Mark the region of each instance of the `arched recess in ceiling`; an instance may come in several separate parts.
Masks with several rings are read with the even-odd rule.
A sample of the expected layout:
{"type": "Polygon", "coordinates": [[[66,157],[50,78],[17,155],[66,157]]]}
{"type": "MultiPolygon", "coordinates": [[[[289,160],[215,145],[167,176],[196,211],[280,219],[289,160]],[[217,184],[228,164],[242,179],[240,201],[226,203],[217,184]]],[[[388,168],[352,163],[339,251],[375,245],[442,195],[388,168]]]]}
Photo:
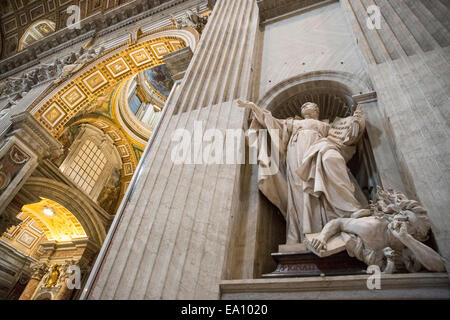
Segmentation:
{"type": "Polygon", "coordinates": [[[46,19],[42,19],[31,24],[25,31],[19,41],[18,46],[18,52],[24,49],[31,44],[47,36],[52,33],[56,31],[56,23],[50,20],[46,19]]]}
{"type": "Polygon", "coordinates": [[[81,226],[88,238],[97,244],[101,245],[106,236],[106,221],[111,217],[102,217],[90,204],[86,202],[81,192],[75,189],[67,187],[67,185],[46,178],[36,177],[31,177],[24,185],[27,190],[32,194],[36,196],[33,200],[34,204],[40,202],[42,198],[49,199],[59,204],[71,212],[81,226]]]}
{"type": "Polygon", "coordinates": [[[47,240],[64,241],[69,241],[78,238],[86,238],[87,234],[78,220],[70,211],[60,204],[52,200],[44,198],[41,198],[41,202],[26,205],[22,208],[22,212],[34,219],[38,224],[40,228],[45,234],[47,240]]]}
{"type": "Polygon", "coordinates": [[[128,184],[131,179],[131,176],[138,164],[142,150],[128,139],[123,129],[110,119],[104,116],[96,114],[89,114],[79,119],[72,119],[68,126],[70,126],[66,130],[75,126],[79,126],[83,124],[89,124],[101,130],[113,139],[115,148],[116,148],[124,164],[121,169],[120,176],[121,187],[120,190],[120,198],[125,194],[128,184]]]}
{"type": "Polygon", "coordinates": [[[59,137],[66,125],[71,119],[84,113],[88,110],[92,111],[92,105],[96,104],[99,98],[107,91],[140,72],[147,70],[164,63],[163,57],[167,54],[189,46],[195,51],[199,39],[198,34],[193,28],[176,29],[169,27],[162,30],[141,36],[138,41],[130,42],[108,50],[92,61],[85,65],[68,79],[58,84],[54,84],[42,93],[30,106],[28,110],[53,136],[59,137]]]}
{"type": "Polygon", "coordinates": [[[165,55],[189,46],[194,52],[198,44],[199,36],[197,31],[191,28],[177,29],[173,27],[167,27],[142,35],[136,40],[129,40],[114,47],[104,50],[102,54],[86,64],[76,68],[77,71],[63,81],[55,82],[44,91],[28,108],[29,112],[55,137],[61,141],[64,137],[67,128],[83,123],[89,123],[99,128],[112,138],[123,160],[120,198],[124,194],[133,175],[150,133],[141,137],[130,130],[116,106],[120,89],[131,79],[147,70],[163,64],[165,55]]]}

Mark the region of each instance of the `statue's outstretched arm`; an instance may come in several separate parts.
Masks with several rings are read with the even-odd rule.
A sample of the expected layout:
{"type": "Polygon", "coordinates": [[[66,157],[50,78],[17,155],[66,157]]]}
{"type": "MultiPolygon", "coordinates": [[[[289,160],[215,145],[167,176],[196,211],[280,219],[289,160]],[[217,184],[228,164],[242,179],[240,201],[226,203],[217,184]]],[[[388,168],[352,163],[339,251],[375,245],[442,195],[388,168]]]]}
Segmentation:
{"type": "Polygon", "coordinates": [[[252,102],[244,101],[239,99],[237,102],[238,106],[251,109],[256,119],[264,128],[271,129],[277,129],[282,130],[284,124],[284,120],[278,119],[272,116],[271,112],[267,110],[263,109],[252,102]],[[268,126],[267,122],[270,122],[270,127],[268,126]],[[270,118],[270,121],[266,121],[269,120],[270,118]]]}
{"type": "Polygon", "coordinates": [[[271,115],[269,111],[265,111],[254,103],[253,102],[245,101],[239,99],[237,102],[238,106],[251,109],[257,121],[264,127],[266,127],[264,117],[269,114],[271,115]]]}
{"type": "Polygon", "coordinates": [[[270,111],[261,108],[252,102],[243,101],[239,99],[237,102],[238,106],[247,108],[251,109],[256,120],[263,128],[268,129],[267,131],[271,138],[271,142],[276,149],[278,149],[281,154],[286,154],[288,142],[292,133],[292,121],[279,119],[273,117],[270,111]]]}
{"type": "Polygon", "coordinates": [[[417,240],[407,232],[407,228],[405,223],[402,223],[399,230],[395,229],[391,223],[389,226],[389,228],[394,236],[402,242],[406,247],[410,249],[415,256],[424,267],[430,271],[441,272],[445,272],[445,266],[443,258],[435,251],[429,247],[417,240]]]}

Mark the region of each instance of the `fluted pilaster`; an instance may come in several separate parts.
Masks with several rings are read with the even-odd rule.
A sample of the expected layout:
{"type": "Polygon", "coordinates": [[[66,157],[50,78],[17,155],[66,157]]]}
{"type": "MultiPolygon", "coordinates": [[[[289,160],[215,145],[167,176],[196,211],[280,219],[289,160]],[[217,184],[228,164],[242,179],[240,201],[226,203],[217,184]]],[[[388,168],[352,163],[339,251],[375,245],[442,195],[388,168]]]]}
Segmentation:
{"type": "Polygon", "coordinates": [[[218,0],[182,84],[172,94],[166,106],[167,111],[143,161],[141,174],[137,180],[135,190],[126,207],[104,255],[91,276],[87,297],[91,299],[188,299],[197,298],[210,299],[219,297],[219,283],[222,277],[229,238],[228,231],[236,198],[239,194],[237,183],[240,165],[175,165],[171,160],[171,152],[175,143],[170,142],[175,129],[185,129],[193,133],[195,121],[202,121],[204,130],[215,128],[222,130],[229,128],[242,128],[245,120],[244,111],[233,104],[237,97],[252,99],[253,66],[258,39],[258,10],[255,0],[218,0]]]}

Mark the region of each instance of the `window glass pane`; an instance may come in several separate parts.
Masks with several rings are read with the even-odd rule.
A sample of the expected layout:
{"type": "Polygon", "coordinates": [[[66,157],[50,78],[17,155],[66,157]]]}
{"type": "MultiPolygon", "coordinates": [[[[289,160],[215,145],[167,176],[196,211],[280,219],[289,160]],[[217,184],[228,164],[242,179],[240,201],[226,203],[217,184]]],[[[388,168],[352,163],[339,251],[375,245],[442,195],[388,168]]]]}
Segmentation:
{"type": "Polygon", "coordinates": [[[135,94],[131,100],[130,99],[129,106],[131,111],[136,115],[142,103],[139,98],[138,98],[135,94]]]}
{"type": "Polygon", "coordinates": [[[68,171],[68,177],[78,186],[87,193],[90,193],[92,190],[99,177],[99,173],[104,169],[106,163],[106,159],[104,155],[96,145],[91,141],[91,140],[87,140],[84,144],[80,149],[79,154],[75,157],[73,162],[72,162],[68,171]]]}

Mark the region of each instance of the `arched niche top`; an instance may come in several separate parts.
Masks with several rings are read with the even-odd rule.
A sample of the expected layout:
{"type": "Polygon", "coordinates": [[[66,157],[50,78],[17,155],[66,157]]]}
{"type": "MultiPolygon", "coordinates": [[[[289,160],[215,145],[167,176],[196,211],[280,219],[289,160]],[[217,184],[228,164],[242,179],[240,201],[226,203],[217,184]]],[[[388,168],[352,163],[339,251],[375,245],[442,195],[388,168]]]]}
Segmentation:
{"type": "Polygon", "coordinates": [[[67,177],[95,202],[98,198],[114,171],[122,169],[122,163],[120,155],[114,144],[114,142],[109,135],[105,134],[102,130],[90,124],[81,124],[79,133],[70,148],[70,151],[66,158],[59,168],[67,177]]]}
{"type": "Polygon", "coordinates": [[[92,125],[87,123],[82,123],[84,124],[80,124],[81,129],[79,134],[80,138],[83,135],[86,140],[90,140],[94,141],[98,145],[101,150],[108,153],[108,160],[112,163],[114,167],[122,167],[122,161],[119,153],[114,146],[114,142],[110,136],[106,134],[100,129],[92,125]]]}
{"type": "Polygon", "coordinates": [[[19,41],[18,46],[18,51],[21,51],[31,44],[44,38],[56,30],[56,23],[50,20],[46,19],[42,19],[33,23],[27,28],[22,36],[19,41]]]}
{"type": "MultiPolygon", "coordinates": [[[[39,201],[40,197],[52,200],[60,204],[72,213],[79,222],[90,240],[99,245],[102,244],[106,236],[106,230],[98,211],[93,208],[86,200],[86,196],[76,189],[68,187],[67,185],[47,178],[37,177],[30,177],[24,185],[24,187],[27,191],[35,196],[37,201],[39,201]]],[[[112,217],[103,217],[108,218],[112,217]]]]}
{"type": "Polygon", "coordinates": [[[352,96],[370,92],[373,91],[371,84],[350,73],[335,71],[317,71],[299,75],[285,80],[273,87],[259,102],[258,105],[270,111],[278,118],[286,118],[299,114],[301,105],[305,102],[310,101],[317,103],[321,108],[321,118],[333,118],[337,116],[348,116],[352,111],[354,102],[352,96]]]}

